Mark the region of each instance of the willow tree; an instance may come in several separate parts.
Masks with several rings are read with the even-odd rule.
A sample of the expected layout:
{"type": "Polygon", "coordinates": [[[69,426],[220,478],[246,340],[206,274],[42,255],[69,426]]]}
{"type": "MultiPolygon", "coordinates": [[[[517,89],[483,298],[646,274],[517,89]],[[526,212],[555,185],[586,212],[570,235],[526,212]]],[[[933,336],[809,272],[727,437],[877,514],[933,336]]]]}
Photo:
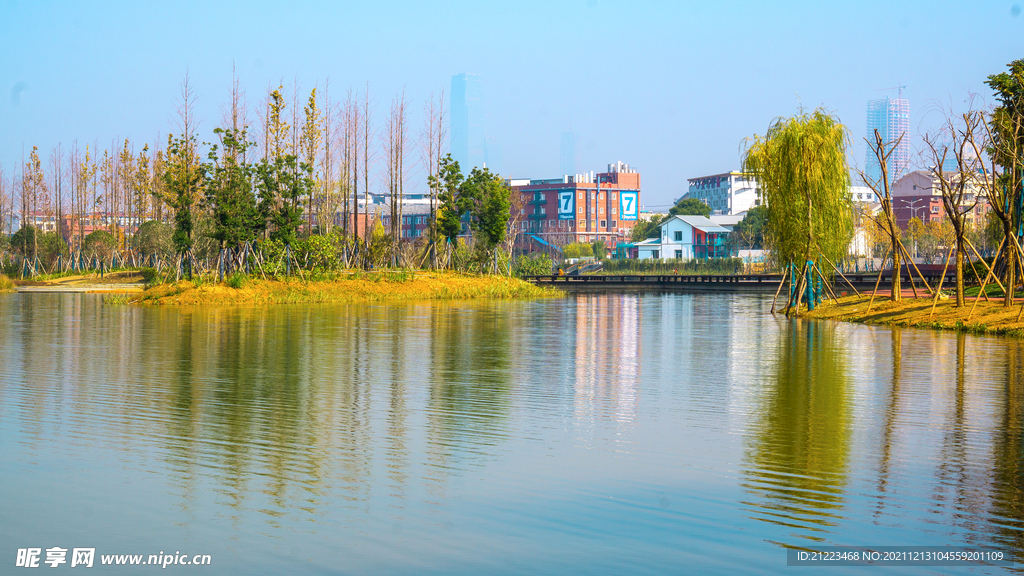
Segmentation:
{"type": "Polygon", "coordinates": [[[833,262],[845,256],[852,234],[853,214],[849,191],[849,172],[846,153],[848,138],[846,128],[833,116],[819,109],[809,114],[804,113],[790,118],[776,118],[764,136],[755,135],[749,142],[743,161],[743,169],[756,178],[761,190],[761,198],[766,208],[766,230],[777,262],[787,268],[799,263],[802,271],[795,302],[791,296],[787,311],[792,307],[798,312],[805,280],[820,254],[833,262]]]}

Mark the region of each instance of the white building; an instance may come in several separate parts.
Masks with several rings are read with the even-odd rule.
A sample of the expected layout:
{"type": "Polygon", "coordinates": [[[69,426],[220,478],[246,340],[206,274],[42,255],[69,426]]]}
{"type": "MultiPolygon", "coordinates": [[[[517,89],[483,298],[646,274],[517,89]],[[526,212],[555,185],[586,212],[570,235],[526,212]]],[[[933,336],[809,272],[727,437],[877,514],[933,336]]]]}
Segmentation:
{"type": "Polygon", "coordinates": [[[638,259],[699,259],[729,256],[724,242],[729,233],[727,229],[716,224],[709,219],[701,216],[688,216],[676,215],[660,225],[660,237],[648,239],[636,244],[638,259]]]}
{"type": "Polygon", "coordinates": [[[713,214],[728,215],[746,211],[759,204],[759,190],[756,180],[747,174],[741,172],[733,171],[732,172],[688,179],[689,188],[684,198],[695,198],[702,201],[710,207],[713,214]]]}
{"type": "Polygon", "coordinates": [[[873,190],[867,186],[857,186],[851,185],[849,189],[852,201],[857,202],[865,202],[870,203],[877,202],[878,200],[873,190]]]}

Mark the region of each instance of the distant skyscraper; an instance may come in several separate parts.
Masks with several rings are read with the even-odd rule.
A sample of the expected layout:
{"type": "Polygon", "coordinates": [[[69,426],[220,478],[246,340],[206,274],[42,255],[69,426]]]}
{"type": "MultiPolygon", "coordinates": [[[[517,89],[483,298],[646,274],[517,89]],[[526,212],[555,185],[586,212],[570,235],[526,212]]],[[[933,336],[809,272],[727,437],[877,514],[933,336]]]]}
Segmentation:
{"type": "Polygon", "coordinates": [[[473,167],[483,167],[485,160],[485,144],[483,128],[482,83],[479,75],[463,73],[452,76],[451,86],[450,125],[451,149],[452,158],[458,161],[464,175],[468,175],[473,167]]]}
{"type": "Polygon", "coordinates": [[[580,173],[580,167],[581,165],[578,138],[578,134],[571,131],[561,133],[560,156],[560,175],[572,175],[580,173]]]}
{"type": "MultiPolygon", "coordinates": [[[[874,131],[877,129],[885,143],[895,142],[902,135],[902,140],[890,156],[886,166],[890,185],[900,177],[907,174],[910,157],[910,136],[909,101],[901,98],[897,99],[886,98],[867,102],[867,139],[873,145],[875,141],[874,131]]],[[[865,174],[876,183],[881,180],[881,168],[871,146],[867,146],[865,174]]]]}

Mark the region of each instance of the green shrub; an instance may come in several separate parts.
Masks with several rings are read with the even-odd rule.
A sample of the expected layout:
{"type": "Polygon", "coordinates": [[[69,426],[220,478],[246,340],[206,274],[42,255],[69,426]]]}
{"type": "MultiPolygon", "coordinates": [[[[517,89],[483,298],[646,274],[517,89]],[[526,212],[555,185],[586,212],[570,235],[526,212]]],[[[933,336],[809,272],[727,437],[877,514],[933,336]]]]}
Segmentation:
{"type": "Polygon", "coordinates": [[[567,244],[562,248],[564,258],[577,258],[590,257],[594,256],[593,247],[591,244],[578,242],[567,244]]]}
{"type": "Polygon", "coordinates": [[[720,275],[733,274],[738,270],[743,272],[744,264],[742,258],[714,258],[712,259],[695,259],[691,260],[673,259],[607,259],[603,261],[603,273],[608,274],[636,273],[641,274],[715,274],[720,275]]]}
{"type": "Polygon", "coordinates": [[[530,255],[523,255],[516,259],[513,266],[513,275],[519,277],[531,275],[544,275],[551,274],[553,266],[553,260],[545,253],[537,253],[530,255]]]}
{"type": "Polygon", "coordinates": [[[140,269],[140,273],[142,274],[144,282],[148,285],[153,285],[159,283],[160,279],[159,272],[155,268],[149,267],[145,267],[140,269]]]}
{"type": "Polygon", "coordinates": [[[83,252],[103,258],[109,257],[116,247],[116,240],[112,233],[102,230],[97,230],[86,236],[83,242],[83,252]]]}
{"type": "Polygon", "coordinates": [[[248,283],[248,276],[241,272],[235,272],[226,278],[226,284],[230,287],[236,289],[241,289],[245,287],[248,283]]]}
{"type": "Polygon", "coordinates": [[[172,239],[173,229],[172,225],[153,220],[142,223],[132,238],[132,246],[146,255],[157,255],[163,258],[172,257],[174,250],[172,239]]]}
{"type": "Polygon", "coordinates": [[[328,271],[337,269],[338,261],[336,248],[329,237],[321,235],[313,235],[302,241],[296,243],[296,259],[304,264],[304,268],[321,271],[328,271]]]}

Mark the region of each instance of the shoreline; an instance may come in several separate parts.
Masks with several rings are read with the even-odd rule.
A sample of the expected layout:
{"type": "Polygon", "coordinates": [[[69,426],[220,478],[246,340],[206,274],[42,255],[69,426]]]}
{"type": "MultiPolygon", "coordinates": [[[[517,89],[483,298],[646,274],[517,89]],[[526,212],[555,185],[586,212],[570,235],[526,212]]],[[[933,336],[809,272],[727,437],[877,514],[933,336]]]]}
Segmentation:
{"type": "Polygon", "coordinates": [[[346,277],[320,280],[284,279],[267,279],[248,277],[232,286],[222,283],[183,280],[176,283],[156,285],[126,299],[125,303],[157,306],[178,305],[255,305],[309,303],[378,302],[424,300],[507,299],[557,297],[563,294],[555,289],[538,287],[519,279],[500,276],[482,276],[439,271],[379,271],[375,272],[355,272],[346,277]]]}
{"type": "Polygon", "coordinates": [[[885,294],[878,293],[871,310],[867,311],[870,295],[840,297],[837,301],[824,301],[813,310],[802,313],[800,317],[823,320],[830,320],[896,327],[911,327],[983,334],[1002,335],[1020,338],[1024,336],[1024,315],[1017,319],[1021,311],[1021,305],[1017,304],[1009,308],[1003,307],[1002,300],[978,301],[975,308],[975,299],[968,299],[963,308],[956,308],[954,299],[940,299],[931,313],[933,298],[905,298],[899,303],[892,303],[885,294]]]}

